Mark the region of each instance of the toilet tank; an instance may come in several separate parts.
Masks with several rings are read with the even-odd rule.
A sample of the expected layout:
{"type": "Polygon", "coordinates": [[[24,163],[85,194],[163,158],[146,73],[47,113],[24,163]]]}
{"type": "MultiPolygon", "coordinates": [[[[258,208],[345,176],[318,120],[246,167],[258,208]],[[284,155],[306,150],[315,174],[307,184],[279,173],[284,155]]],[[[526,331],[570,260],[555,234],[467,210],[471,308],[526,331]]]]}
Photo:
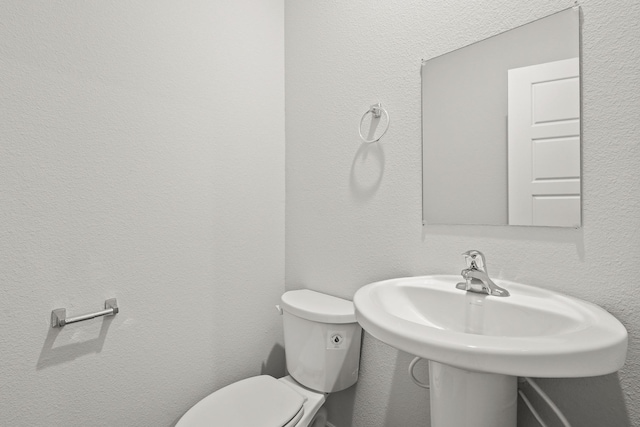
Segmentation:
{"type": "Polygon", "coordinates": [[[286,360],[288,372],[297,382],[313,390],[324,392],[335,392],[348,388],[356,382],[358,377],[361,337],[361,326],[356,322],[354,304],[350,301],[309,290],[297,290],[286,292],[281,299],[282,303],[286,360]]]}

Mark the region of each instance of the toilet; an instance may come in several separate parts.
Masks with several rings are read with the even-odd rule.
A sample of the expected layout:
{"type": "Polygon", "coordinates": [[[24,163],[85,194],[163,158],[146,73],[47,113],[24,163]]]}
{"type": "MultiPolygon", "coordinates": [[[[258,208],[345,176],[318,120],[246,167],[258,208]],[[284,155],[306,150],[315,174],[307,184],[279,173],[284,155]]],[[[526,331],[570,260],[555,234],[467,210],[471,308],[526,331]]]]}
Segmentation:
{"type": "Polygon", "coordinates": [[[327,413],[323,405],[328,394],[346,389],[354,384],[358,377],[361,336],[361,328],[356,321],[353,302],[309,290],[296,290],[284,293],[279,308],[283,318],[286,364],[289,375],[279,379],[266,375],[256,376],[241,380],[216,391],[202,399],[184,414],[175,427],[325,427],[327,423],[327,413]]]}

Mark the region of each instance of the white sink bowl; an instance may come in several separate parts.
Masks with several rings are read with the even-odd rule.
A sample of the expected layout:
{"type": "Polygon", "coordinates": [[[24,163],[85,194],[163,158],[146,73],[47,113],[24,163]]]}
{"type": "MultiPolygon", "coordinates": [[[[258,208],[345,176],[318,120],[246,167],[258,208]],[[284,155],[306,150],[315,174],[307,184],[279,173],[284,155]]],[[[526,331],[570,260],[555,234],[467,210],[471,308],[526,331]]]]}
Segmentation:
{"type": "Polygon", "coordinates": [[[510,297],[489,296],[456,289],[456,283],[463,281],[460,276],[437,275],[394,279],[369,284],[358,290],[354,298],[357,320],[366,331],[376,338],[398,349],[433,361],[468,370],[515,376],[550,377],[577,377],[603,375],[617,371],[624,364],[627,346],[627,331],[619,321],[603,309],[593,304],[555,292],[504,280],[495,280],[496,284],[510,291],[510,297]]]}

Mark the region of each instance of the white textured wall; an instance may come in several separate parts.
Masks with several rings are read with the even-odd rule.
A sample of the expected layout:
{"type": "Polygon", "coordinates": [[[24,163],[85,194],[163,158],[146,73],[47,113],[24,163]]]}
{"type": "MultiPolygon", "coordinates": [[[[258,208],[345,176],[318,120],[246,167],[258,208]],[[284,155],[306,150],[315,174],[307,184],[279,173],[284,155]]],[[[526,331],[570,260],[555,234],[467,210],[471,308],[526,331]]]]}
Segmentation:
{"type": "MultiPolygon", "coordinates": [[[[464,0],[318,2],[310,0],[290,0],[285,3],[286,65],[286,180],[287,184],[286,235],[286,278],[288,287],[306,287],[349,298],[366,282],[399,276],[458,272],[463,265],[462,252],[472,248],[484,251],[494,276],[561,291],[601,305],[626,324],[631,339],[626,366],[617,374],[597,378],[540,380],[540,384],[556,401],[576,427],[640,426],[640,293],[638,289],[638,261],[640,257],[640,65],[640,3],[632,1],[583,0],[583,169],[583,229],[563,229],[475,226],[421,226],[420,59],[429,58],[573,5],[572,0],[546,0],[524,1],[491,0],[471,2],[464,0]],[[392,124],[381,144],[361,145],[357,132],[358,121],[370,105],[380,101],[389,109],[392,124]]],[[[355,388],[330,398],[330,418],[337,427],[408,427],[428,425],[427,392],[412,385],[405,371],[411,356],[398,352],[365,334],[360,381],[355,388]]],[[[536,425],[523,408],[519,425],[528,427],[536,425]]]]}
{"type": "Polygon", "coordinates": [[[1,1],[0,5],[0,426],[171,426],[193,403],[216,388],[251,374],[283,371],[280,318],[273,308],[284,288],[284,13],[282,0],[176,1],[14,1],[1,1]],[[117,297],[122,312],[110,320],[94,320],[56,330],[48,328],[51,309],[65,306],[71,316],[97,310],[108,297],[117,297]]]}

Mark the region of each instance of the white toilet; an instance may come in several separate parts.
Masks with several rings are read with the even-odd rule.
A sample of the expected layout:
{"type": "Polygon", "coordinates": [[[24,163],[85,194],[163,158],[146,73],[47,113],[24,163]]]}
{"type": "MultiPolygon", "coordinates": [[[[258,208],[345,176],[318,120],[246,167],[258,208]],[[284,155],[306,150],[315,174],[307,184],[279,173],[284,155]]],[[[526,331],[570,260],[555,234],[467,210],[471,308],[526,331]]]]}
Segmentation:
{"type": "Polygon", "coordinates": [[[279,379],[266,375],[251,377],[229,385],[207,396],[187,411],[177,423],[177,427],[325,427],[327,414],[323,407],[327,394],[348,388],[357,381],[358,375],[361,338],[361,328],[355,319],[355,310],[351,301],[308,290],[297,290],[284,293],[281,308],[283,316],[286,363],[289,375],[279,379]]]}

